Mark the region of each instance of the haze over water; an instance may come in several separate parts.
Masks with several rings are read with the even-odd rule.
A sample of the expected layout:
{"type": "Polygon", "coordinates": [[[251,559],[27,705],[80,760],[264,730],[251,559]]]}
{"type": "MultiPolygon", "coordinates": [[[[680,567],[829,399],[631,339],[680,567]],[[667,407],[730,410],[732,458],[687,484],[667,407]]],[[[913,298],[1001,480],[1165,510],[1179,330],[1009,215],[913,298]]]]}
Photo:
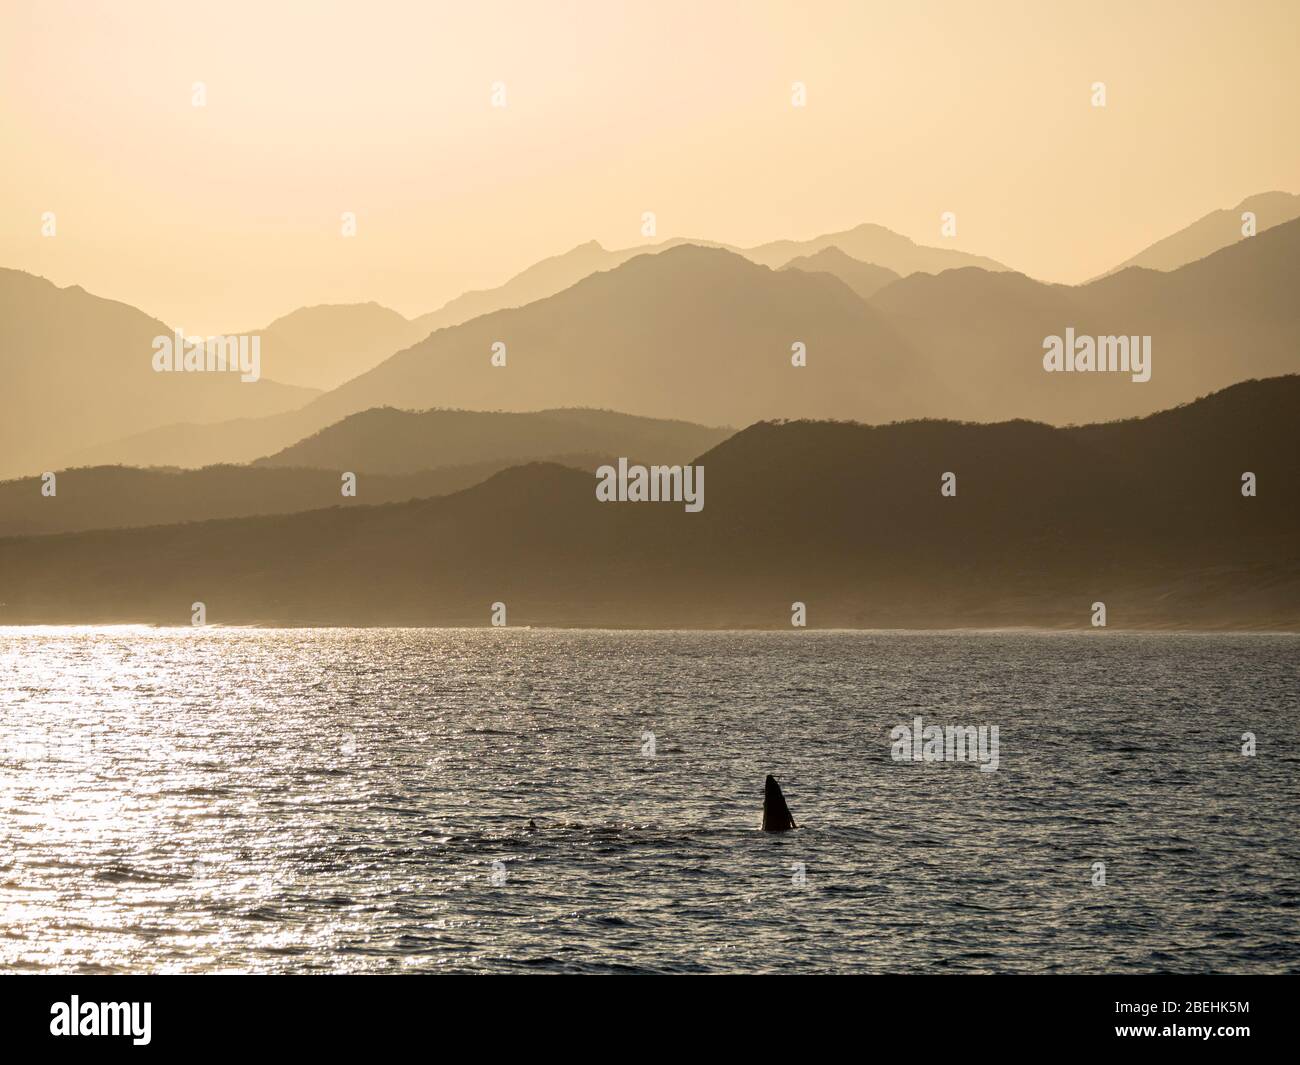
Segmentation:
{"type": "Polygon", "coordinates": [[[11,971],[947,971],[1300,971],[1297,810],[1300,806],[1300,636],[959,633],[694,633],[494,630],[0,629],[0,968],[11,971]],[[889,730],[920,715],[926,724],[999,725],[1001,765],[899,763],[890,758],[889,730]],[[800,829],[780,837],[758,832],[765,773],[778,776],[800,829]],[[1241,736],[1256,733],[1259,754],[1243,757],[1241,736]],[[1095,861],[1106,862],[1106,886],[1092,886],[1095,861]]]}

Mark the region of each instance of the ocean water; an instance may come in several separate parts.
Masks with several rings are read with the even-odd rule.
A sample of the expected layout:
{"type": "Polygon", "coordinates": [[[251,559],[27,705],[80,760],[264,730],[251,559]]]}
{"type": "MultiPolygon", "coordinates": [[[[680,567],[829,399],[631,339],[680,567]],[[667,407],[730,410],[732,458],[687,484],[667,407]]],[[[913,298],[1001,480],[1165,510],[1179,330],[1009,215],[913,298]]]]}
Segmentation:
{"type": "Polygon", "coordinates": [[[0,970],[35,972],[1298,972],[1300,960],[1300,637],[1259,635],[948,633],[665,633],[492,630],[44,629],[0,631],[0,970]],[[998,770],[984,773],[974,762],[904,762],[891,758],[890,729],[920,716],[925,724],[999,726],[998,770]],[[765,774],[778,776],[800,829],[782,836],[758,832],[765,774]],[[1256,734],[1257,754],[1242,755],[1244,732],[1256,734]]]}

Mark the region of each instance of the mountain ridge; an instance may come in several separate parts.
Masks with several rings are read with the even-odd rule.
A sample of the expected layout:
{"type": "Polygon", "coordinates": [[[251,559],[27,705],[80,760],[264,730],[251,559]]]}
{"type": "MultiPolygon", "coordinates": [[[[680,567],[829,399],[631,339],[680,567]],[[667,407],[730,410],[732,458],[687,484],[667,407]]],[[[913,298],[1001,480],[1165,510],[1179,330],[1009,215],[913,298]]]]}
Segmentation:
{"type": "Polygon", "coordinates": [[[1098,277],[1094,281],[1134,266],[1163,271],[1174,269],[1202,258],[1243,238],[1241,212],[1250,211],[1256,215],[1257,233],[1300,217],[1300,195],[1277,190],[1247,196],[1234,207],[1212,211],[1186,226],[1161,238],[1098,277]]]}
{"type": "Polygon", "coordinates": [[[1020,421],[988,426],[926,421],[883,426],[828,422],[759,423],[729,438],[698,458],[708,471],[705,507],[693,515],[678,504],[599,503],[592,473],[541,463],[512,467],[458,493],[410,502],[171,526],[0,539],[0,568],[11,575],[0,623],[137,621],[185,625],[192,601],[204,601],[213,623],[487,625],[492,602],[507,602],[512,624],[619,627],[788,628],[792,601],[806,602],[811,627],[1045,627],[1089,630],[1093,602],[1106,602],[1114,628],[1300,630],[1300,499],[1295,462],[1300,375],[1238,384],[1173,411],[1107,425],[1061,428],[1020,421]],[[1242,473],[1258,476],[1258,496],[1242,496],[1242,473]],[[943,472],[956,473],[956,496],[940,493],[943,472]]]}
{"type": "Polygon", "coordinates": [[[78,285],[60,287],[46,278],[24,271],[0,269],[0,367],[7,384],[0,392],[0,477],[65,466],[78,451],[112,441],[126,432],[159,426],[166,420],[189,419],[198,424],[228,419],[232,414],[262,415],[292,409],[305,403],[317,392],[283,384],[268,378],[246,383],[230,372],[160,373],[153,371],[154,338],[174,336],[174,329],[129,304],[91,294],[78,285]]]}

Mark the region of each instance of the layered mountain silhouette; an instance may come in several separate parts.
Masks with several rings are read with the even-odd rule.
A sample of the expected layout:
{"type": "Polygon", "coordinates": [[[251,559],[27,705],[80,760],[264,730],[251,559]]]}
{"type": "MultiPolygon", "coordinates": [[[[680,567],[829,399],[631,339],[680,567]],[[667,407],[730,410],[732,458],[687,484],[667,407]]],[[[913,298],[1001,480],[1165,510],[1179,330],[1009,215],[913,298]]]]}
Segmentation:
{"type": "MultiPolygon", "coordinates": [[[[337,504],[345,507],[410,500],[448,494],[481,482],[505,467],[500,461],[424,470],[401,475],[359,474],[356,497],[343,497],[339,471],[318,468],[217,465],[194,470],[161,467],[141,468],[114,466],[77,468],[57,472],[57,495],[43,497],[39,477],[0,482],[0,536],[37,535],[203,521],[212,519],[300,512],[337,504]]],[[[567,461],[581,461],[584,468],[596,469],[591,457],[561,456],[567,461]]]]}
{"type": "Polygon", "coordinates": [[[389,408],[377,408],[352,415],[305,440],[259,461],[262,466],[299,466],[398,474],[452,464],[510,461],[515,464],[579,454],[603,456],[601,463],[634,456],[667,463],[684,463],[734,433],[733,429],[707,427],[686,422],[634,417],[611,411],[573,409],[518,413],[453,410],[406,411],[389,408]]]}
{"type": "Polygon", "coordinates": [[[200,429],[183,425],[131,437],[77,456],[78,464],[142,464],[160,452],[180,466],[251,460],[287,446],[351,414],[374,407],[488,409],[522,411],[574,406],[616,409],[639,415],[734,425],[781,416],[894,418],[943,412],[944,385],[878,313],[834,276],[795,270],[776,272],[721,249],[681,245],[656,254],[639,255],[613,270],[593,274],[555,296],[440,330],[299,410],[281,416],[200,429]],[[794,344],[805,344],[809,368],[792,366],[794,344]],[[495,343],[506,344],[506,366],[492,365],[495,343]]]}
{"type": "Polygon", "coordinates": [[[408,320],[392,309],[370,302],[359,304],[336,304],[301,308],[274,321],[265,327],[246,331],[261,336],[262,374],[280,382],[319,390],[332,388],[381,362],[384,358],[424,337],[430,330],[408,320]]]}
{"type": "MultiPolygon", "coordinates": [[[[776,242],[743,252],[667,241],[657,253],[607,252],[593,242],[523,272],[510,289],[478,302],[468,293],[449,320],[505,300],[533,301],[442,328],[427,316],[412,323],[378,305],[307,308],[268,325],[264,381],[252,386],[223,376],[151,373],[148,342],[167,327],[133,309],[9,270],[0,276],[0,291],[8,292],[3,357],[15,368],[1,477],[78,465],[201,465],[249,462],[281,450],[351,414],[379,406],[525,410],[580,405],[714,424],[745,424],[774,416],[835,417],[877,421],[926,416],[997,420],[1029,412],[1048,422],[1067,423],[1147,414],[1249,376],[1269,376],[1297,369],[1300,334],[1292,291],[1299,267],[1300,219],[1275,225],[1169,272],[1130,268],[1083,286],[1048,285],[1005,270],[968,266],[903,276],[879,287],[889,268],[860,257],[876,254],[904,270],[972,260],[954,251],[926,248],[872,225],[803,242],[776,242]],[[1085,336],[1152,336],[1152,381],[1136,384],[1122,374],[1044,374],[1041,365],[1043,340],[1068,328],[1085,336]],[[363,370],[323,396],[266,380],[276,357],[294,379],[334,380],[363,370]],[[508,367],[492,367],[488,353],[497,341],[508,346],[508,367]],[[807,349],[807,367],[789,365],[795,343],[807,349]],[[579,274],[586,275],[554,295],[533,298],[579,274]],[[412,337],[421,339],[385,358],[380,354],[412,337]],[[767,270],[751,259],[789,269],[767,270]]],[[[1280,216],[1287,194],[1269,194],[1245,202],[1280,216]]]]}
{"type": "Polygon", "coordinates": [[[898,279],[900,275],[894,271],[855,259],[832,245],[812,255],[799,256],[786,263],[781,270],[797,269],[807,272],[821,272],[828,273],[840,279],[861,298],[868,299],[886,285],[898,279]]]}
{"type": "Polygon", "coordinates": [[[868,302],[963,396],[959,416],[993,421],[1031,410],[1038,419],[1059,424],[1134,416],[1179,403],[1245,378],[1271,376],[1300,370],[1300,305],[1294,297],[1300,277],[1300,223],[1297,219],[1231,245],[1197,261],[1168,272],[1132,268],[1082,286],[1047,285],[1018,274],[963,269],[935,275],[916,274],[884,287],[868,302]],[[1063,335],[1068,326],[1081,336],[1152,336],[1152,375],[1147,383],[1135,383],[1124,373],[1047,373],[1041,368],[1044,338],[1063,335]]]}
{"type": "Polygon", "coordinates": [[[460,324],[473,318],[507,308],[521,306],[555,294],[595,272],[611,269],[644,250],[607,251],[597,241],[589,241],[565,253],[544,259],[511,278],[502,285],[491,289],[466,292],[436,310],[415,318],[414,323],[424,337],[438,329],[460,324]]]}
{"type": "Polygon", "coordinates": [[[1300,217],[1300,196],[1276,190],[1247,197],[1234,208],[1214,211],[1181,230],[1162,239],[1108,272],[1113,273],[1131,267],[1140,267],[1157,270],[1172,270],[1209,255],[1242,239],[1243,212],[1252,212],[1256,217],[1257,233],[1300,217]]]}
{"type": "Polygon", "coordinates": [[[1292,296],[1300,270],[1300,220],[1278,225],[1170,272],[1131,268],[1083,286],[1048,285],[1015,273],[970,267],[898,278],[864,301],[845,282],[825,271],[769,270],[725,249],[679,245],[589,276],[554,296],[440,330],[293,412],[205,427],[182,424],[154,429],[73,454],[69,465],[249,462],[287,446],[351,414],[374,407],[529,410],[578,405],[712,424],[744,424],[775,417],[845,418],[874,421],[940,416],[986,421],[1016,417],[1026,411],[1056,425],[1137,416],[1182,402],[1250,376],[1274,376],[1300,368],[1300,309],[1292,296]],[[1152,336],[1152,379],[1138,384],[1124,373],[1050,374],[1042,370],[1043,341],[1071,329],[1079,336],[1152,336]],[[498,342],[507,346],[507,366],[493,366],[490,355],[498,342]],[[807,366],[790,365],[795,343],[806,348],[807,366]]]}
{"type": "Polygon", "coordinates": [[[1246,377],[1275,375],[1300,369],[1300,308],[1293,296],[1300,273],[1300,220],[1283,224],[1169,273],[1131,269],[1084,286],[1046,285],[1016,273],[969,268],[911,275],[885,286],[865,303],[827,274],[766,270],[726,251],[689,245],[635,258],[617,269],[592,276],[555,297],[439,332],[304,408],[329,422],[353,410],[387,404],[531,409],[569,402],[703,422],[742,424],[773,417],[832,417],[879,421],[938,415],[985,421],[1009,418],[1029,410],[1045,422],[1070,423],[1139,415],[1188,400],[1246,377]],[[1069,328],[1082,335],[1152,336],[1153,371],[1149,382],[1135,383],[1127,373],[1049,374],[1042,367],[1044,339],[1069,328]],[[492,368],[487,354],[498,339],[513,353],[507,369],[492,368]],[[788,342],[806,343],[808,366],[791,367],[788,342]]]}
{"type": "Polygon", "coordinates": [[[950,249],[920,245],[908,238],[879,225],[867,223],[842,232],[826,234],[806,241],[780,240],[746,249],[736,249],[752,261],[775,268],[797,257],[810,256],[831,247],[837,248],[852,258],[891,270],[903,276],[919,271],[933,273],[951,269],[971,267],[994,271],[1007,270],[1006,266],[989,258],[950,249]]]}
{"type": "Polygon", "coordinates": [[[614,270],[595,274],[559,294],[518,309],[499,312],[436,333],[306,407],[330,422],[350,412],[380,405],[435,406],[516,410],[568,405],[612,408],[636,414],[734,425],[777,416],[888,418],[928,413],[944,386],[879,313],[830,275],[772,271],[724,250],[687,245],[636,257],[614,270]],[[490,356],[497,341],[507,346],[507,366],[493,366],[490,356]],[[804,343],[810,367],[792,367],[792,348],[804,343]]]}
{"type": "Polygon", "coordinates": [[[727,250],[774,269],[796,258],[810,257],[834,246],[854,258],[903,275],[919,270],[936,271],[967,266],[996,270],[1008,269],[991,259],[954,250],[923,246],[880,225],[864,224],[853,229],[804,240],[782,240],[746,248],[705,240],[676,238],[656,244],[608,251],[596,241],[589,241],[565,253],[540,261],[496,288],[465,293],[436,310],[414,320],[422,335],[503,309],[519,307],[556,294],[596,272],[610,270],[639,255],[651,254],[688,244],[727,250]]]}
{"type": "Polygon", "coordinates": [[[301,408],[284,413],[259,418],[233,419],[208,425],[173,423],[130,434],[97,446],[83,448],[72,455],[65,465],[76,467],[111,465],[142,467],[165,465],[194,468],[223,463],[238,464],[248,463],[282,449],[330,424],[332,420],[315,411],[301,408]]]}
{"type": "MultiPolygon", "coordinates": [[[[177,421],[203,423],[243,416],[257,416],[299,407],[315,394],[313,390],[295,388],[266,379],[243,383],[237,373],[156,373],[152,365],[154,337],[172,335],[172,328],[126,304],[96,297],[77,286],[61,288],[42,278],[21,271],[0,269],[0,370],[5,382],[0,394],[0,477],[57,469],[82,450],[129,433],[177,421]]],[[[167,455],[157,455],[154,462],[168,462],[167,455]]]]}
{"type": "Polygon", "coordinates": [[[46,496],[39,477],[0,482],[0,536],[41,534],[294,512],[334,505],[351,506],[402,501],[451,493],[478,483],[509,466],[542,460],[590,471],[623,457],[647,463],[683,463],[732,434],[732,429],[632,417],[608,411],[563,410],[528,413],[452,411],[409,412],[383,408],[358,414],[252,466],[216,465],[194,470],[108,466],[57,471],[56,495],[46,496]],[[343,472],[356,474],[356,496],[341,496],[343,472]]]}
{"type": "Polygon", "coordinates": [[[1094,602],[1106,603],[1110,627],[1300,628],[1300,497],[1296,462],[1300,376],[1240,384],[1186,406],[1134,421],[1065,429],[1024,421],[987,425],[924,421],[882,426],[806,421],[755,424],[703,454],[706,507],[695,514],[674,503],[601,503],[592,474],[549,463],[515,467],[454,495],[381,506],[337,507],[292,515],[0,540],[0,570],[6,577],[0,623],[133,621],[187,624],[192,602],[204,601],[210,623],[486,625],[493,602],[506,602],[511,624],[788,628],[792,602],[805,602],[810,626],[886,627],[1025,625],[1088,629],[1094,602]],[[940,495],[941,476],[955,473],[957,495],[940,495]],[[1242,496],[1242,475],[1257,477],[1258,496],[1242,496]]]}

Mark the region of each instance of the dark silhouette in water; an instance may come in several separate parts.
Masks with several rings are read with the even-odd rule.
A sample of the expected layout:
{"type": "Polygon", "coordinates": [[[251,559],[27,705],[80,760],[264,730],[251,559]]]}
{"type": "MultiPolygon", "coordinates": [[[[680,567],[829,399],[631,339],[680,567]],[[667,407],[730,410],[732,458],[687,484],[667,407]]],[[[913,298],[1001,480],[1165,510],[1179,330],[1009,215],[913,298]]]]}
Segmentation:
{"type": "Polygon", "coordinates": [[[762,830],[768,832],[784,832],[797,827],[777,781],[773,776],[767,775],[765,785],[762,830]]]}

